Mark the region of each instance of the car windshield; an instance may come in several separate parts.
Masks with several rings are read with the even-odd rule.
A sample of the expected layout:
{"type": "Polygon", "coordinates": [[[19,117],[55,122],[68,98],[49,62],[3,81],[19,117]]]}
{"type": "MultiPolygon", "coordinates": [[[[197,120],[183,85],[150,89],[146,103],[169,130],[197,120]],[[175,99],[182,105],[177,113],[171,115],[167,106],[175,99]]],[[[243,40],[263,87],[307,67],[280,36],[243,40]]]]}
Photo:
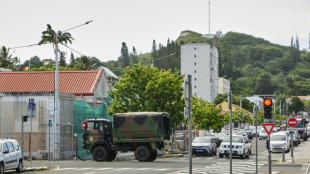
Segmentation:
{"type": "Polygon", "coordinates": [[[286,141],[286,135],[271,135],[270,140],[271,141],[286,141]]]}
{"type": "Polygon", "coordinates": [[[211,143],[211,138],[205,137],[196,137],[193,141],[193,143],[211,143]]]}
{"type": "MultiPolygon", "coordinates": [[[[237,143],[243,143],[243,137],[239,136],[232,136],[232,142],[237,143]]],[[[224,141],[225,142],[230,142],[230,136],[227,136],[224,141]]]]}

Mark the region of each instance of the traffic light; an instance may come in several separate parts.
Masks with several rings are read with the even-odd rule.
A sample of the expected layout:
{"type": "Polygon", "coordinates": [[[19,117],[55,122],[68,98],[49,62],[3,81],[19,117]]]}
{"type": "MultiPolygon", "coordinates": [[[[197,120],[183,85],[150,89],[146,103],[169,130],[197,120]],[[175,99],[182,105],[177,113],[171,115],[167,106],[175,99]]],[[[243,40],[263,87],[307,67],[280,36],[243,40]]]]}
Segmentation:
{"type": "Polygon", "coordinates": [[[264,119],[272,119],[272,100],[269,98],[264,98],[264,119]]]}
{"type": "Polygon", "coordinates": [[[23,122],[27,122],[28,118],[28,116],[22,116],[23,120],[23,122]]]}

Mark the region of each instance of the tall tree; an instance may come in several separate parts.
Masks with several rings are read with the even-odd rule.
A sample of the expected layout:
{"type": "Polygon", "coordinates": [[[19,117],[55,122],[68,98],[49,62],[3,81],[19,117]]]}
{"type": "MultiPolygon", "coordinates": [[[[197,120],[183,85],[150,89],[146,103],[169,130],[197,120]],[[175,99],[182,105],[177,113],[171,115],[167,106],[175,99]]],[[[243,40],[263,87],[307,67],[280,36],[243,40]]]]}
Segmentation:
{"type": "Polygon", "coordinates": [[[109,113],[124,112],[153,111],[154,112],[167,112],[171,115],[170,123],[174,126],[179,125],[183,119],[183,114],[184,102],[182,98],[183,96],[183,91],[182,87],[183,79],[179,76],[170,72],[172,71],[159,71],[156,67],[150,68],[147,66],[143,66],[140,64],[135,64],[132,68],[126,67],[123,77],[120,82],[114,85],[115,90],[111,91],[110,96],[114,98],[111,104],[111,108],[109,109],[109,113]]]}
{"type": "Polygon", "coordinates": [[[8,50],[5,46],[2,46],[0,52],[0,67],[7,68],[11,65],[12,65],[12,56],[9,52],[9,48],[8,50]]]}
{"type": "Polygon", "coordinates": [[[122,66],[123,68],[129,66],[130,61],[129,58],[129,54],[127,46],[128,45],[124,42],[122,42],[121,54],[122,66]]]}
{"type": "Polygon", "coordinates": [[[72,52],[71,53],[70,58],[70,62],[69,66],[72,67],[74,67],[76,63],[75,60],[75,58],[72,52]]]}
{"type": "Polygon", "coordinates": [[[135,47],[133,46],[132,54],[132,58],[131,61],[132,59],[132,64],[136,64],[140,61],[138,61],[138,57],[137,52],[135,47]]]}
{"type": "Polygon", "coordinates": [[[74,68],[80,70],[90,70],[91,67],[90,62],[90,58],[86,56],[82,56],[79,58],[77,58],[77,63],[74,68]]]}
{"type": "Polygon", "coordinates": [[[152,65],[154,61],[157,57],[157,49],[156,42],[153,38],[153,42],[151,56],[151,63],[152,65]]]}
{"type": "Polygon", "coordinates": [[[66,52],[60,52],[60,58],[59,65],[65,67],[67,65],[66,62],[66,52]]]}
{"type": "Polygon", "coordinates": [[[30,58],[29,62],[30,60],[30,64],[31,68],[37,67],[37,68],[43,65],[43,64],[39,57],[37,56],[32,56],[34,57],[30,58]]]}
{"type": "Polygon", "coordinates": [[[290,104],[288,109],[290,113],[292,113],[296,115],[299,112],[304,110],[304,103],[297,97],[293,97],[291,100],[291,104],[290,104]]]}

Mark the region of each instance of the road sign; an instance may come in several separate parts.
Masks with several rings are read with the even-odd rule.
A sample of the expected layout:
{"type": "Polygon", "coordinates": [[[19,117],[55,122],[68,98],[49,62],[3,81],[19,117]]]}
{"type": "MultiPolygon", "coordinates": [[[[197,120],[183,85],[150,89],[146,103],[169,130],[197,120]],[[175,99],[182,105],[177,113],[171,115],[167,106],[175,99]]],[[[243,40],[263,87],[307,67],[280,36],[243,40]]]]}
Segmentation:
{"type": "Polygon", "coordinates": [[[275,125],[275,123],[263,123],[262,125],[268,135],[270,135],[275,125]]]}
{"type": "Polygon", "coordinates": [[[293,118],[293,117],[289,119],[288,120],[287,122],[288,126],[294,128],[292,127],[296,127],[297,123],[297,122],[296,118],[293,118]]]}
{"type": "Polygon", "coordinates": [[[49,120],[48,125],[50,128],[52,125],[52,120],[49,120]]]}
{"type": "MultiPolygon", "coordinates": [[[[82,129],[84,130],[85,129],[86,121],[83,121],[81,125],[82,129]]],[[[88,131],[91,126],[89,122],[88,123],[88,127],[87,125],[88,131]]]]}

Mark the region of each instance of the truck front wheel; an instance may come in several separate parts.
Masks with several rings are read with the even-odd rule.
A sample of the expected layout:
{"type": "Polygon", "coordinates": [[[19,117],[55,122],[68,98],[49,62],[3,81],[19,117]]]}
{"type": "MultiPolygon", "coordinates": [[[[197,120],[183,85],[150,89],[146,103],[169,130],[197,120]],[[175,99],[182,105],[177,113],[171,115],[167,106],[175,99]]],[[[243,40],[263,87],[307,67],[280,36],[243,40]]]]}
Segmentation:
{"type": "Polygon", "coordinates": [[[136,148],[135,153],[135,157],[139,162],[143,162],[150,161],[151,157],[151,151],[149,147],[145,146],[138,146],[140,147],[136,148]]]}
{"type": "Polygon", "coordinates": [[[97,146],[92,152],[92,156],[95,161],[103,161],[107,160],[107,159],[109,155],[107,149],[103,146],[97,146]]]}
{"type": "Polygon", "coordinates": [[[114,161],[114,159],[115,159],[117,154],[116,151],[111,151],[109,154],[109,155],[106,161],[109,162],[114,161]]]}
{"type": "Polygon", "coordinates": [[[155,151],[151,151],[151,155],[150,162],[154,161],[154,159],[155,161],[158,155],[158,153],[156,149],[155,151]]]}

